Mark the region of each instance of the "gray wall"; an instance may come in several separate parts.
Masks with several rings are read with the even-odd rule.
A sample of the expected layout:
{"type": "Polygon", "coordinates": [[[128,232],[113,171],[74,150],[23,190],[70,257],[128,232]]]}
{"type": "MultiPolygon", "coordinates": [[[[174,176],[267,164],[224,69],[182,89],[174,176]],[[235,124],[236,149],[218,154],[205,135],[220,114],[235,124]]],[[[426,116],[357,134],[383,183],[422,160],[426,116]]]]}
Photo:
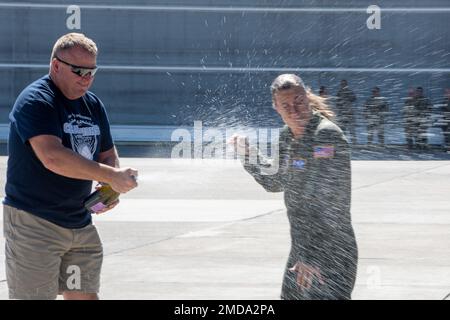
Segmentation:
{"type": "MultiPolygon", "coordinates": [[[[330,93],[335,93],[340,79],[346,78],[358,96],[358,108],[363,103],[373,86],[378,85],[391,104],[394,114],[398,111],[409,87],[424,86],[427,95],[435,101],[440,101],[445,87],[450,87],[450,58],[449,11],[425,12],[382,12],[382,30],[370,30],[365,26],[368,15],[364,10],[357,12],[302,12],[199,10],[141,10],[129,8],[112,9],[93,7],[84,8],[83,4],[93,5],[93,1],[75,1],[81,8],[81,31],[96,41],[101,51],[97,62],[104,68],[98,72],[92,90],[106,103],[112,124],[165,125],[192,125],[194,120],[203,120],[206,125],[278,125],[279,120],[272,109],[268,87],[273,78],[281,72],[255,68],[322,68],[318,70],[300,72],[306,83],[316,90],[321,85],[327,86],[330,93]],[[367,70],[350,71],[354,68],[423,68],[422,72],[399,70],[395,72],[379,72],[367,70]],[[252,68],[232,71],[220,68],[252,68]],[[351,68],[343,73],[334,68],[351,68]],[[176,67],[191,67],[191,70],[183,70],[176,67]],[[142,67],[160,67],[149,70],[142,67]],[[428,69],[446,69],[434,71],[428,69]]],[[[47,1],[37,3],[64,5],[53,7],[21,7],[20,3],[29,1],[14,1],[15,7],[0,6],[0,123],[8,122],[8,113],[18,93],[30,82],[46,72],[52,45],[59,36],[69,31],[66,27],[66,7],[74,1],[47,1]]],[[[197,1],[94,1],[98,5],[154,6],[161,5],[203,6],[210,9],[219,6],[288,8],[315,7],[319,8],[344,7],[366,8],[372,1],[327,1],[197,1]]],[[[425,7],[424,1],[397,1],[376,1],[381,8],[406,7],[425,7]]],[[[450,7],[448,0],[426,1],[426,7],[450,7]]]]}

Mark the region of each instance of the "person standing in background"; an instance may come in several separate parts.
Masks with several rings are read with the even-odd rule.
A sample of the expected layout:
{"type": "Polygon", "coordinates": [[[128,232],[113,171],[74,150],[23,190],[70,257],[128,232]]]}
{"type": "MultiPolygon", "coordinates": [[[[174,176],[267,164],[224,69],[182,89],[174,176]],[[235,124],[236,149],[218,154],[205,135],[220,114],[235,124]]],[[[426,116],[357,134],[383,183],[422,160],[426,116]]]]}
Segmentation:
{"type": "Polygon", "coordinates": [[[363,112],[367,123],[367,133],[368,145],[372,145],[375,131],[377,132],[378,139],[378,143],[383,147],[385,143],[385,119],[389,109],[386,99],[380,96],[380,90],[377,86],[372,89],[372,96],[365,103],[363,112]]]}
{"type": "Polygon", "coordinates": [[[415,148],[415,146],[418,140],[418,130],[416,118],[417,117],[414,105],[414,99],[415,91],[412,87],[408,91],[408,95],[405,100],[403,108],[403,112],[404,128],[407,146],[410,150],[415,148]]]}
{"type": "Polygon", "coordinates": [[[416,123],[418,132],[417,135],[417,142],[419,149],[426,149],[428,145],[428,130],[431,126],[432,105],[427,97],[424,96],[423,89],[422,87],[416,87],[415,94],[413,100],[413,104],[416,116],[416,123]]]}
{"type": "Polygon", "coordinates": [[[349,88],[347,80],[343,79],[345,80],[341,80],[340,87],[336,95],[336,102],[337,120],[343,131],[351,136],[351,143],[355,144],[357,143],[354,112],[353,108],[353,104],[356,100],[356,96],[353,91],[349,88]]]}
{"type": "Polygon", "coordinates": [[[446,152],[450,153],[450,88],[446,88],[445,93],[444,100],[441,106],[441,112],[443,123],[442,129],[444,138],[444,143],[446,152]]]}

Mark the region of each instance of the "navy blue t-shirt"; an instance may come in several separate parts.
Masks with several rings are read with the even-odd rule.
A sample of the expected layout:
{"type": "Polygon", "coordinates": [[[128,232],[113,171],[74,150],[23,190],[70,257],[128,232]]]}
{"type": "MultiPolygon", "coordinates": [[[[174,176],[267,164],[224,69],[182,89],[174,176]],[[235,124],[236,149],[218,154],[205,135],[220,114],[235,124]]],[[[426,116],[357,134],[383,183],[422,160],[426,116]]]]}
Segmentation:
{"type": "Polygon", "coordinates": [[[9,156],[8,161],[5,204],[31,213],[65,228],[81,228],[91,223],[91,216],[83,205],[84,199],[91,193],[92,181],[69,178],[55,173],[45,168],[34,152],[29,142],[30,138],[41,135],[52,135],[60,138],[63,145],[84,157],[91,160],[97,161],[100,152],[107,151],[114,146],[110,131],[108,118],[103,103],[93,94],[88,92],[81,98],[74,100],[67,99],[52,81],[48,74],[29,85],[18,97],[9,116],[10,122],[10,131],[8,145],[9,156]]]}

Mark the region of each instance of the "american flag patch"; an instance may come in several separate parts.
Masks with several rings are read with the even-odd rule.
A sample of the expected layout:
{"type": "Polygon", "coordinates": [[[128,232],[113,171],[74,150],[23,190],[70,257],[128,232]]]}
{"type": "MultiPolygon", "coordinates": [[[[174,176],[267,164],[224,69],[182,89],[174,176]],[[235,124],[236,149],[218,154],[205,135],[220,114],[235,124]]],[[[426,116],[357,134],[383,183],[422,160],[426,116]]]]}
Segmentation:
{"type": "Polygon", "coordinates": [[[322,158],[334,158],[335,148],[333,145],[327,145],[325,146],[315,146],[314,149],[313,156],[315,159],[322,158]]]}

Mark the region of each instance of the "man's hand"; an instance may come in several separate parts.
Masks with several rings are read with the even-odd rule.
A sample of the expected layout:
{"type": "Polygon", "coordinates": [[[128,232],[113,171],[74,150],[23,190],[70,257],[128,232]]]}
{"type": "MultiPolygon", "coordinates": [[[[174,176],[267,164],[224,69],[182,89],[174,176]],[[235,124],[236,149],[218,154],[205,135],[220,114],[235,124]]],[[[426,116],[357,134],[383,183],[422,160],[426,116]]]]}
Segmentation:
{"type": "Polygon", "coordinates": [[[107,181],[114,191],[121,193],[125,193],[137,187],[137,182],[138,170],[131,168],[116,168],[114,172],[111,176],[110,181],[107,181]]]}
{"type": "Polygon", "coordinates": [[[289,271],[297,272],[297,283],[301,290],[302,289],[310,289],[311,285],[312,285],[313,277],[317,278],[320,284],[324,285],[325,283],[321,274],[320,269],[305,264],[300,262],[298,262],[291,268],[289,268],[289,271]]]}
{"type": "MultiPolygon", "coordinates": [[[[118,199],[116,199],[116,200],[103,209],[94,213],[97,214],[97,215],[102,214],[112,209],[119,204],[120,200],[118,199]]],[[[102,186],[102,184],[98,183],[95,187],[96,190],[100,189],[102,186]]]]}

